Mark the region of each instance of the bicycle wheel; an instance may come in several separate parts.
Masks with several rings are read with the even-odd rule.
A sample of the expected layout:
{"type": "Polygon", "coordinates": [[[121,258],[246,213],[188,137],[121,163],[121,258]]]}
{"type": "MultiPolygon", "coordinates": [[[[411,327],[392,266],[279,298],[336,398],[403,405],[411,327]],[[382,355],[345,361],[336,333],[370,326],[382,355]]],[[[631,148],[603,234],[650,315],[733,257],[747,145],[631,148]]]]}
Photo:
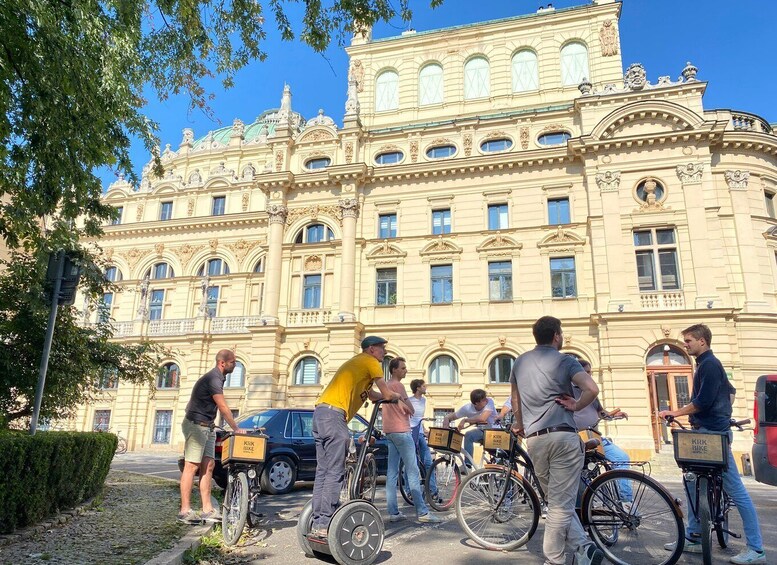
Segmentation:
{"type": "Polygon", "coordinates": [[[710,508],[708,480],[705,476],[697,478],[697,487],[699,495],[697,514],[700,522],[701,541],[703,560],[704,565],[712,565],[712,560],[711,556],[712,546],[711,533],[713,525],[710,508]]]}
{"type": "Polygon", "coordinates": [[[126,438],[118,437],[118,441],[117,446],[115,453],[116,454],[123,454],[127,452],[127,442],[126,438]]]}
{"type": "Polygon", "coordinates": [[[412,494],[411,494],[409,485],[406,479],[405,472],[405,466],[403,461],[400,461],[399,473],[398,478],[398,484],[399,490],[403,498],[408,505],[413,505],[412,494]]]}
{"type": "Polygon", "coordinates": [[[617,565],[670,565],[677,562],[683,552],[685,531],[681,513],[670,494],[654,479],[634,470],[620,469],[601,473],[584,492],[581,506],[582,522],[594,542],[602,551],[610,562],[617,565]],[[624,500],[622,493],[628,491],[631,486],[632,500],[624,500]],[[673,550],[666,550],[665,545],[676,543],[673,550]]]}
{"type": "Polygon", "coordinates": [[[430,469],[425,485],[425,497],[431,507],[436,511],[441,512],[449,510],[453,507],[458,489],[462,479],[462,474],[458,464],[455,458],[451,456],[446,456],[438,458],[434,461],[430,469]],[[428,493],[430,482],[429,478],[433,472],[438,490],[438,497],[433,497],[429,491],[428,493]]]}
{"type": "Polygon", "coordinates": [[[726,490],[721,489],[721,494],[722,492],[720,507],[722,515],[722,520],[716,529],[717,540],[721,548],[725,549],[728,545],[729,535],[729,522],[728,515],[733,505],[730,498],[725,491],[726,490]]]}
{"type": "Polygon", "coordinates": [[[343,482],[341,487],[340,496],[340,503],[341,505],[351,500],[350,494],[351,490],[351,486],[353,474],[354,469],[352,464],[347,464],[345,470],[343,482]]]}
{"type": "Polygon", "coordinates": [[[375,457],[371,452],[366,455],[361,481],[360,498],[371,502],[374,500],[377,486],[377,469],[375,457]]]}
{"type": "Polygon", "coordinates": [[[222,514],[222,533],[225,545],[230,546],[234,545],[240,539],[247,520],[249,495],[248,479],[245,471],[241,471],[230,477],[224,499],[222,514]]]}
{"type": "Polygon", "coordinates": [[[479,545],[487,549],[508,551],[513,550],[527,543],[536,530],[540,515],[540,502],[527,480],[511,470],[508,475],[503,468],[486,468],[471,473],[463,481],[456,498],[455,508],[459,524],[469,537],[479,545]]]}

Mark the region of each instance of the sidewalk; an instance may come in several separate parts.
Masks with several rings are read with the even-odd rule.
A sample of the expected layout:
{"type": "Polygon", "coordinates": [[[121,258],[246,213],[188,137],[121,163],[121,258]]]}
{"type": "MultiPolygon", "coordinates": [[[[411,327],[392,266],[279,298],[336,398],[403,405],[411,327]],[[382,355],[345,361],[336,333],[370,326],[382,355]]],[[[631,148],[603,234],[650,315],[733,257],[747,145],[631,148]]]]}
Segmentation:
{"type": "Polygon", "coordinates": [[[58,525],[58,517],[53,517],[50,529],[28,536],[20,532],[22,539],[0,546],[0,563],[51,564],[142,564],[170,548],[191,528],[176,521],[180,499],[178,484],[170,481],[114,470],[110,470],[104,490],[81,515],[74,516],[63,525],[58,525]]]}

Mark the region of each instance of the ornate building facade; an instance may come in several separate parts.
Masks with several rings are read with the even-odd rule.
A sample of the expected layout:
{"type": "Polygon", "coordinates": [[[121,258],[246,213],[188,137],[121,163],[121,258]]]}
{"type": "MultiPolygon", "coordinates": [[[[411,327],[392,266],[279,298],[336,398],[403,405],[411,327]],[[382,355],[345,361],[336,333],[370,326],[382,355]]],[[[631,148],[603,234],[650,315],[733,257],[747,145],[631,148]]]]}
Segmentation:
{"type": "Polygon", "coordinates": [[[308,121],[293,111],[290,88],[284,90],[280,108],[198,138],[187,129],[178,148],[163,150],[164,177],[145,171],[138,187],[119,179],[104,197],[121,211],[121,220],[107,229],[99,244],[120,291],[106,296],[98,309],[85,306],[85,316],[110,316],[117,340],[155,339],[170,348],[152,398],[148,390],[107,382],[102,400],[81,409],[76,427],[108,426],[128,437],[130,449],[181,448],[180,424],[194,381],[211,367],[218,349],[233,348],[240,363],[224,389],[229,406],[241,412],[269,407],[310,406],[341,363],[352,356],[366,333],[388,337],[388,355],[406,358],[411,378],[424,378],[429,384],[428,416],[440,417],[467,401],[470,390],[483,387],[500,403],[507,397],[510,362],[534,346],[530,325],[548,313],[564,321],[565,351],[591,360],[605,406],[627,410],[631,418],[606,430],[637,457],[648,458],[663,445],[666,432],[653,415],[660,409],[688,402],[693,368],[683,348],[681,330],[698,321],[711,326],[714,348],[737,388],[736,415],[749,416],[755,378],[777,366],[770,338],[777,328],[777,224],[774,201],[777,185],[777,138],[766,121],[746,112],[704,108],[705,85],[689,62],[676,80],[664,75],[652,83],[639,63],[622,70],[618,27],[620,2],[595,0],[589,5],[377,40],[365,29],[352,39],[343,127],[321,113],[308,121]]]}

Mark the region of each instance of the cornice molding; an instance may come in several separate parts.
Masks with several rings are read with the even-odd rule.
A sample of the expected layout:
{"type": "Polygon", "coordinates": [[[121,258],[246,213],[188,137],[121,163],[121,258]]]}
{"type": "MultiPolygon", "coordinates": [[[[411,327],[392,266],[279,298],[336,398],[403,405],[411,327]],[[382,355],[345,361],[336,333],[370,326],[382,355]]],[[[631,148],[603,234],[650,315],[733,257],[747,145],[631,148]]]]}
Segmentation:
{"type": "Polygon", "coordinates": [[[203,230],[211,231],[215,229],[230,229],[255,226],[264,228],[267,224],[267,214],[263,210],[245,213],[216,216],[209,216],[184,218],[162,221],[135,222],[126,224],[103,226],[103,233],[99,240],[100,241],[153,234],[166,234],[186,232],[193,232],[203,230]]]}

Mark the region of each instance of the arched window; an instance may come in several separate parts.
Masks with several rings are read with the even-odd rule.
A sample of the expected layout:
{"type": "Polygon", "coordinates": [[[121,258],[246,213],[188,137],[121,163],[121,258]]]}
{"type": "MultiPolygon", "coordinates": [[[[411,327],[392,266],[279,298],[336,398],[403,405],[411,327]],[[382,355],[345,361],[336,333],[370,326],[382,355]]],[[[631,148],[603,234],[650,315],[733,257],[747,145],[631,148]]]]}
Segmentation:
{"type": "Polygon", "coordinates": [[[168,363],[159,368],[156,386],[160,389],[178,388],[180,384],[180,370],[177,364],[173,363],[168,363]]]}
{"type": "Polygon", "coordinates": [[[429,148],[426,152],[426,156],[431,159],[445,158],[453,156],[456,152],[456,147],[452,145],[442,145],[429,148]]]}
{"type": "Polygon", "coordinates": [[[387,354],[383,357],[382,366],[385,380],[389,380],[391,377],[389,365],[393,357],[387,354]]]}
{"type": "Polygon", "coordinates": [[[265,264],[265,259],[266,258],[262,257],[257,260],[257,261],[254,267],[253,272],[256,273],[262,273],[264,272],[265,264]]]}
{"type": "Polygon", "coordinates": [[[490,70],[488,61],[483,57],[474,57],[467,62],[464,67],[464,99],[474,99],[488,97],[490,94],[490,70]]]}
{"type": "Polygon", "coordinates": [[[328,157],[319,157],[317,158],[309,159],[304,165],[306,169],[310,170],[314,170],[323,169],[327,167],[331,164],[331,159],[328,157]]]}
{"type": "Polygon", "coordinates": [[[513,92],[523,92],[537,90],[539,86],[538,63],[536,54],[532,50],[526,49],[516,52],[512,59],[512,84],[513,92]]]}
{"type": "Polygon", "coordinates": [[[393,71],[384,71],[376,78],[375,97],[375,108],[376,112],[393,110],[398,108],[398,74],[393,71]]]}
{"type": "Polygon", "coordinates": [[[588,54],[586,46],[579,42],[571,42],[563,47],[560,54],[561,60],[561,72],[562,84],[566,86],[572,85],[576,86],[580,84],[584,78],[591,79],[588,64],[588,54]]]}
{"type": "Polygon", "coordinates": [[[571,133],[564,131],[560,131],[556,132],[551,132],[540,135],[537,140],[539,144],[544,146],[559,145],[565,144],[567,140],[571,138],[571,133]]]}
{"type": "Polygon", "coordinates": [[[399,163],[404,157],[404,154],[400,151],[390,151],[381,153],[375,156],[375,163],[381,165],[386,165],[399,163]]]}
{"type": "Polygon", "coordinates": [[[152,268],[147,271],[145,277],[155,280],[159,279],[174,278],[174,272],[171,266],[168,263],[163,262],[155,264],[152,268]]]}
{"type": "Polygon", "coordinates": [[[215,258],[207,261],[200,267],[197,273],[197,276],[203,276],[207,274],[209,276],[215,276],[228,275],[230,271],[228,264],[221,259],[215,258]]]}
{"type": "Polygon", "coordinates": [[[691,364],[687,356],[678,348],[672,345],[665,344],[655,346],[648,352],[646,360],[646,365],[651,366],[657,365],[662,366],[671,365],[686,366],[691,364]]]}
{"type": "Polygon", "coordinates": [[[510,139],[506,138],[500,138],[494,139],[487,140],[481,143],[480,148],[484,153],[493,152],[505,151],[511,148],[513,143],[510,139]]]}
{"type": "Polygon", "coordinates": [[[295,243],[316,243],[328,241],[335,239],[332,229],[322,224],[312,224],[300,230],[295,239],[295,243]]]}
{"type": "Polygon", "coordinates": [[[245,386],[245,367],[240,361],[236,361],[235,367],[232,372],[225,375],[225,379],[224,388],[241,388],[245,386]]]}
{"type": "Polygon", "coordinates": [[[111,266],[106,269],[105,274],[105,281],[116,282],[123,280],[122,272],[115,266],[111,266]]]}
{"type": "Polygon", "coordinates": [[[443,102],[443,70],[441,66],[437,64],[428,64],[421,69],[419,73],[419,105],[439,104],[443,102]]]}
{"type": "Polygon", "coordinates": [[[507,354],[502,354],[493,358],[489,364],[489,383],[508,383],[513,362],[514,362],[514,357],[507,354]]]}
{"type": "Polygon", "coordinates": [[[440,355],[431,362],[429,368],[429,382],[437,384],[449,384],[458,382],[458,366],[455,360],[451,357],[447,355],[440,355]]]}
{"type": "Polygon", "coordinates": [[[294,385],[315,385],[320,383],[321,374],[320,363],[315,357],[307,356],[301,359],[296,365],[294,371],[294,385]]]}

